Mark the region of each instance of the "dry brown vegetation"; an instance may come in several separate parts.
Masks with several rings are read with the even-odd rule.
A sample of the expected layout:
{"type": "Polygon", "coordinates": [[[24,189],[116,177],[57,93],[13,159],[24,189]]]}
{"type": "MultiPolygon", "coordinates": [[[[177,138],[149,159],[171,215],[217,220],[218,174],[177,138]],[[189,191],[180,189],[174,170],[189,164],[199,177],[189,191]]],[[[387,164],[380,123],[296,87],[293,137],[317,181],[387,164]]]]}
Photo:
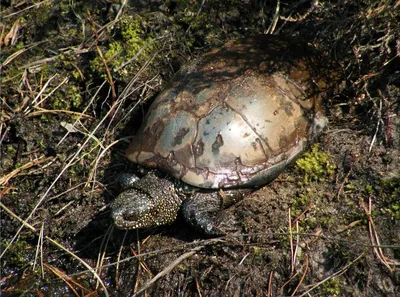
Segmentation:
{"type": "Polygon", "coordinates": [[[400,296],[400,1],[245,1],[235,0],[213,1],[145,1],[57,1],[38,1],[2,1],[0,29],[1,113],[0,132],[1,165],[0,170],[0,280],[1,296],[330,296],[400,296]],[[231,39],[261,33],[300,37],[337,62],[343,79],[340,92],[326,104],[330,125],[314,147],[296,164],[271,184],[226,211],[238,219],[241,230],[222,238],[206,239],[192,230],[181,220],[173,225],[155,230],[123,232],[113,229],[107,206],[117,193],[114,182],[117,173],[134,167],[122,155],[142,118],[143,111],[166,82],[184,63],[212,47],[218,46],[231,39]]]}

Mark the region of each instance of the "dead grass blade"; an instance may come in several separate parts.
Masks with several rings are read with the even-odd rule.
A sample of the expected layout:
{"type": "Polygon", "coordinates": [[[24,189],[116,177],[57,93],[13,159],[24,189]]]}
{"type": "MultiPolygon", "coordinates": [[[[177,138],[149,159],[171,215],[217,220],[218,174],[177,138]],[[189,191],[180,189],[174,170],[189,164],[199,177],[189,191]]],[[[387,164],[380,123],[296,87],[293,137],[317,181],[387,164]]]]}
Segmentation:
{"type": "Polygon", "coordinates": [[[128,0],[123,0],[121,4],[117,14],[114,21],[118,21],[122,14],[125,7],[126,7],[128,0]]]}
{"type": "MultiPolygon", "coordinates": [[[[82,112],[82,114],[86,114],[89,109],[89,108],[93,103],[96,97],[99,95],[100,91],[104,86],[107,82],[105,81],[104,80],[102,84],[100,84],[100,85],[95,93],[91,98],[82,112]]],[[[70,132],[68,131],[57,144],[58,147],[65,139],[66,139],[70,132]]],[[[80,118],[77,118],[73,124],[72,124],[74,128],[79,122],[80,124],[80,118]]],[[[97,127],[96,128],[97,130],[97,127]]]]}
{"type": "MultiPolygon", "coordinates": [[[[41,6],[47,3],[49,3],[52,1],[50,0],[43,0],[45,1],[38,2],[24,8],[13,13],[3,16],[4,19],[6,19],[18,14],[25,12],[27,10],[33,9],[33,8],[37,9],[41,6]]],[[[25,2],[27,1],[22,1],[25,2]]],[[[18,7],[18,4],[17,5],[18,7]]]]}
{"type": "Polygon", "coordinates": [[[18,31],[20,27],[20,19],[17,19],[13,24],[8,34],[5,35],[4,39],[0,39],[0,48],[3,44],[6,46],[11,45],[15,45],[18,38],[18,31]]]}
{"type": "MultiPolygon", "coordinates": [[[[0,201],[0,207],[4,210],[12,217],[17,220],[32,231],[36,232],[38,230],[31,225],[22,219],[18,216],[11,210],[0,201]]],[[[1,259],[3,256],[6,250],[6,248],[0,256],[1,259]]]]}
{"type": "Polygon", "coordinates": [[[37,259],[40,258],[40,269],[42,277],[43,278],[44,278],[43,259],[43,255],[44,229],[44,223],[42,223],[39,235],[37,246],[34,263],[33,266],[33,270],[35,270],[36,264],[37,259]]]}
{"type": "MultiPolygon", "coordinates": [[[[64,84],[68,82],[68,77],[65,77],[61,83],[50,91],[46,96],[39,101],[37,100],[40,98],[41,98],[44,92],[47,88],[52,80],[56,78],[58,75],[59,74],[54,74],[56,75],[51,76],[45,84],[41,89],[37,96],[34,99],[32,103],[32,106],[34,103],[34,107],[38,107],[40,105],[48,98],[58,89],[64,84]]],[[[27,107],[24,111],[25,115],[28,115],[31,111],[29,107],[27,107]]]]}
{"type": "Polygon", "coordinates": [[[354,260],[338,271],[334,273],[328,277],[317,283],[305,292],[304,292],[300,295],[297,297],[310,296],[310,294],[309,293],[317,288],[329,280],[341,275],[346,272],[349,268],[359,261],[363,256],[364,258],[364,253],[363,253],[360,255],[354,260]]]}
{"type": "MultiPolygon", "coordinates": [[[[56,241],[47,236],[44,236],[44,238],[52,243],[52,244],[61,249],[78,261],[84,266],[87,268],[87,271],[91,272],[96,279],[98,280],[102,287],[105,295],[107,297],[109,296],[108,293],[107,289],[100,277],[92,267],[74,253],[70,251],[66,248],[56,241]]],[[[28,228],[34,232],[37,232],[37,229],[31,225],[26,221],[25,221],[18,216],[11,210],[8,208],[0,201],[0,207],[4,209],[9,215],[19,221],[24,226],[28,228]]],[[[0,256],[1,259],[4,254],[8,249],[8,248],[12,243],[11,241],[0,256]]],[[[45,263],[43,267],[47,267],[47,263],[46,265],[45,263]]],[[[65,276],[69,278],[71,277],[65,276]]]]}
{"type": "Polygon", "coordinates": [[[135,297],[138,296],[153,285],[156,282],[161,278],[168,274],[169,273],[178,265],[183,261],[188,258],[192,256],[202,249],[203,249],[203,246],[199,246],[194,248],[190,251],[185,253],[179,257],[174,261],[167,266],[164,270],[160,272],[152,279],[148,282],[138,291],[131,295],[131,297],[135,297]]]}
{"type": "MultiPolygon", "coordinates": [[[[48,41],[41,41],[36,43],[35,43],[28,46],[17,51],[5,59],[5,60],[0,66],[0,70],[4,67],[6,66],[10,63],[16,58],[20,55],[29,50],[33,48],[46,42],[48,41]]],[[[4,83],[5,83],[9,80],[5,80],[1,82],[4,83]]],[[[13,79],[13,77],[8,78],[11,79],[13,79]]]]}
{"type": "Polygon", "coordinates": [[[76,296],[79,297],[83,295],[78,292],[75,288],[74,285],[81,289],[81,290],[85,292],[85,296],[87,296],[86,292],[90,294],[90,290],[83,286],[71,277],[69,276],[59,269],[49,264],[45,264],[45,267],[55,274],[58,277],[65,283],[67,284],[67,285],[76,296]]]}
{"type": "MultiPolygon", "coordinates": [[[[91,139],[96,139],[95,134],[98,129],[102,126],[104,122],[109,116],[112,111],[113,110],[109,110],[108,112],[88,135],[82,145],[78,147],[77,151],[69,158],[69,160],[41,197],[40,197],[38,201],[30,213],[27,217],[23,222],[28,222],[49,194],[55,185],[64,173],[74,164],[79,160],[79,155],[80,157],[83,150],[87,147],[91,139]]],[[[8,249],[14,242],[18,237],[20,233],[25,226],[23,223],[18,229],[13,237],[10,241],[8,246],[4,250],[0,257],[1,258],[6,253],[8,249]]]]}
{"type": "Polygon", "coordinates": [[[270,25],[268,29],[264,31],[264,34],[273,34],[274,32],[279,19],[280,13],[280,0],[278,0],[276,6],[274,15],[270,25]]]}
{"type": "Polygon", "coordinates": [[[74,253],[70,251],[66,248],[54,240],[50,238],[46,237],[47,241],[48,240],[56,246],[63,250],[68,254],[78,261],[89,270],[96,279],[99,282],[103,289],[103,291],[106,297],[109,297],[109,295],[106,287],[104,283],[101,279],[98,273],[88,264],[74,253]]]}
{"type": "MultiPolygon", "coordinates": [[[[96,270],[99,275],[101,274],[104,261],[106,255],[106,251],[107,247],[113,227],[111,224],[103,237],[99,250],[98,258],[96,264],[96,270]]],[[[98,288],[99,282],[98,280],[95,287],[98,288]]]]}
{"type": "Polygon", "coordinates": [[[149,236],[146,238],[141,242],[140,241],[139,233],[137,229],[136,231],[137,237],[137,251],[135,250],[131,247],[130,248],[131,253],[136,257],[138,265],[137,269],[137,273],[134,286],[133,292],[137,292],[140,282],[142,272],[144,269],[151,279],[153,275],[150,269],[146,263],[145,264],[144,258],[141,254],[141,249],[142,245],[146,243],[146,241],[151,237],[149,236]]]}
{"type": "MultiPolygon", "coordinates": [[[[107,79],[111,88],[112,98],[114,101],[117,97],[117,93],[116,93],[114,81],[106,60],[99,46],[96,43],[96,49],[104,65],[104,66],[106,73],[107,79]]],[[[100,39],[97,31],[95,23],[89,11],[87,11],[88,17],[88,19],[92,27],[93,33],[98,43],[100,43],[100,39]]]]}
{"type": "Polygon", "coordinates": [[[299,231],[299,219],[310,209],[311,205],[311,203],[304,212],[301,214],[293,221],[291,219],[291,212],[289,207],[288,214],[288,218],[289,238],[291,254],[291,273],[293,274],[295,269],[299,243],[300,242],[299,231]],[[293,244],[293,237],[292,226],[296,226],[296,244],[293,244]]]}
{"type": "Polygon", "coordinates": [[[16,176],[20,174],[24,171],[28,169],[39,165],[44,163],[53,161],[56,158],[52,156],[50,158],[43,155],[36,159],[29,162],[25,164],[20,167],[15,169],[9,173],[4,176],[3,175],[0,179],[0,186],[2,186],[6,185],[9,181],[11,179],[16,176]]]}
{"type": "Polygon", "coordinates": [[[141,267],[142,267],[144,271],[150,275],[150,277],[153,277],[153,275],[150,269],[146,263],[144,261],[142,256],[141,258],[141,254],[140,251],[136,251],[131,247],[130,249],[133,255],[138,259],[140,266],[141,267]]]}
{"type": "Polygon", "coordinates": [[[66,110],[48,110],[43,108],[37,107],[35,107],[36,111],[30,112],[26,117],[28,118],[42,115],[43,114],[54,114],[56,115],[64,113],[68,115],[76,116],[81,117],[87,118],[93,120],[95,119],[91,116],[87,115],[83,113],[66,110]]]}
{"type": "Polygon", "coordinates": [[[282,295],[284,288],[296,278],[303,269],[305,265],[305,268],[303,274],[299,282],[291,296],[294,296],[304,279],[308,270],[308,256],[306,256],[306,263],[302,265],[301,269],[296,269],[296,261],[298,253],[298,248],[300,243],[299,224],[299,219],[305,212],[309,210],[310,204],[309,207],[299,216],[295,220],[291,221],[291,211],[289,207],[288,212],[288,233],[290,248],[290,256],[291,261],[290,266],[291,276],[289,280],[284,283],[280,289],[282,295]],[[297,233],[293,233],[292,227],[294,224],[296,227],[296,232],[297,233]],[[293,235],[296,234],[296,243],[293,242],[293,235]]]}
{"type": "Polygon", "coordinates": [[[95,163],[92,170],[90,171],[88,179],[89,181],[92,180],[95,182],[96,175],[98,166],[100,161],[107,152],[115,145],[119,143],[128,140],[126,139],[130,139],[133,137],[123,137],[125,138],[121,138],[113,142],[106,147],[102,147],[102,149],[99,153],[95,160],[95,163]]]}
{"type": "Polygon", "coordinates": [[[116,287],[118,290],[119,286],[119,282],[118,281],[120,273],[119,267],[121,262],[121,257],[123,248],[126,238],[128,231],[127,229],[124,233],[124,235],[118,252],[116,265],[115,280],[116,287]]]}

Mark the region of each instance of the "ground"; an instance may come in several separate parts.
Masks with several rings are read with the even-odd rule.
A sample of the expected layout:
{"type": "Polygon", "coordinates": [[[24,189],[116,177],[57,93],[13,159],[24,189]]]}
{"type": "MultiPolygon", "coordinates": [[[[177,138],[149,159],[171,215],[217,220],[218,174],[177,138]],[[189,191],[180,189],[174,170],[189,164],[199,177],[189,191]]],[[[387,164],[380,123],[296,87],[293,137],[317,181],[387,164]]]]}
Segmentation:
{"type": "Polygon", "coordinates": [[[400,5],[398,1],[302,1],[175,1],[145,1],[40,1],[3,1],[1,6],[0,41],[1,84],[0,253],[0,296],[325,296],[400,296],[400,5]],[[227,210],[223,216],[236,218],[236,229],[225,237],[207,238],[193,230],[180,218],[172,225],[157,229],[125,232],[113,228],[107,206],[118,193],[114,181],[119,172],[136,169],[124,158],[124,152],[150,102],[183,64],[211,48],[222,45],[229,39],[264,33],[302,38],[328,58],[337,62],[341,81],[334,96],[325,103],[330,124],[312,147],[282,175],[227,210]]]}

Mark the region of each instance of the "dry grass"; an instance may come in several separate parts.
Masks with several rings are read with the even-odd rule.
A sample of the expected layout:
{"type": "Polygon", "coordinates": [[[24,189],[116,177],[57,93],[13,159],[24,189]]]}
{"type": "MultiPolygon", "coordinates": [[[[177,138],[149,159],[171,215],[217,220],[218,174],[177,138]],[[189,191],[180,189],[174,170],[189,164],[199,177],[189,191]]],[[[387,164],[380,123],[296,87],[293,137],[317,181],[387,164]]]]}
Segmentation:
{"type": "MultiPolygon", "coordinates": [[[[155,296],[164,290],[166,295],[214,296],[222,292],[274,296],[334,296],[348,293],[345,286],[356,286],[351,275],[357,265],[358,277],[377,272],[397,290],[394,276],[399,270],[399,244],[392,244],[396,236],[386,230],[387,225],[399,226],[399,222],[380,210],[388,206],[378,182],[394,174],[390,166],[378,166],[368,159],[379,160],[378,156],[395,154],[400,141],[398,115],[400,86],[398,72],[400,50],[399,1],[364,1],[365,8],[346,0],[340,4],[316,1],[310,6],[306,2],[263,4],[259,7],[238,6],[239,18],[234,6],[201,1],[185,9],[160,6],[154,15],[147,7],[132,7],[124,0],[116,13],[107,18],[104,3],[71,6],[65,0],[56,5],[51,1],[32,2],[23,1],[1,9],[2,21],[0,25],[1,119],[0,217],[3,227],[0,245],[2,270],[0,280],[1,292],[23,291],[31,297],[44,286],[54,292],[60,288],[68,288],[69,296],[155,296]],[[259,223],[225,238],[196,240],[197,234],[187,234],[183,226],[171,226],[176,232],[162,230],[154,233],[122,233],[113,229],[107,220],[107,204],[116,192],[113,183],[116,173],[129,168],[122,154],[132,134],[131,123],[140,121],[140,112],[181,63],[210,44],[217,44],[240,35],[251,35],[262,32],[305,36],[323,51],[336,58],[344,74],[344,91],[330,102],[330,115],[334,122],[330,132],[338,137],[344,130],[351,130],[361,143],[368,138],[367,148],[352,155],[350,166],[338,167],[335,184],[325,183],[325,202],[317,202],[318,191],[296,216],[291,212],[292,199],[275,205],[284,215],[277,211],[269,222],[265,219],[272,208],[268,206],[255,213],[259,223]],[[153,39],[119,65],[113,64],[120,53],[108,56],[111,45],[120,38],[121,18],[134,14],[141,21],[142,37],[154,34],[153,39]],[[348,216],[337,212],[346,222],[327,222],[323,203],[350,211],[348,216]],[[324,253],[331,253],[336,262],[320,275],[316,269],[317,260],[324,253]],[[96,56],[102,62],[95,71],[91,64],[96,56]],[[15,276],[20,279],[10,285],[7,280],[15,276]],[[76,244],[87,235],[84,246],[76,244]],[[25,284],[30,275],[33,288],[25,284]],[[367,185],[373,188],[368,194],[364,189],[367,185]],[[361,174],[370,169],[371,175],[361,174]],[[90,222],[100,225],[97,230],[90,222]],[[128,80],[122,73],[129,72],[128,80]]],[[[294,186],[292,197],[297,198],[313,187],[319,189],[314,183],[307,186],[294,186]]],[[[345,153],[332,153],[332,158],[344,163],[345,153]]],[[[242,209],[245,219],[249,210],[242,209]]]]}

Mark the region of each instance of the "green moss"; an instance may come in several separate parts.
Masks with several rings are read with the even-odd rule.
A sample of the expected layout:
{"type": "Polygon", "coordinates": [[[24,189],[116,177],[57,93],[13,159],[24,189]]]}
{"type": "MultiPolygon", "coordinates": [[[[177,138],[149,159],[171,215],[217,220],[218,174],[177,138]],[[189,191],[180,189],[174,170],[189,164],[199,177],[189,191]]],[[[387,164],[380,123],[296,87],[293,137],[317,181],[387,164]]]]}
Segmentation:
{"type": "Polygon", "coordinates": [[[336,167],[329,159],[329,155],[325,152],[321,152],[318,144],[314,144],[310,152],[306,152],[301,158],[296,161],[297,168],[304,174],[304,181],[306,184],[312,181],[323,181],[330,177],[334,175],[336,167]]]}
{"type": "Polygon", "coordinates": [[[323,282],[319,288],[320,289],[320,293],[324,294],[324,296],[340,296],[341,292],[340,286],[340,282],[338,278],[336,277],[337,278],[332,278],[328,280],[325,282],[323,282]]]}
{"type": "Polygon", "coordinates": [[[50,108],[56,110],[75,110],[82,106],[83,100],[82,96],[82,92],[79,86],[75,85],[71,82],[67,88],[61,89],[56,92],[49,100],[50,108]]]}
{"type": "Polygon", "coordinates": [[[325,194],[313,187],[307,187],[302,190],[291,202],[291,216],[292,220],[301,217],[301,222],[299,225],[299,232],[307,232],[316,228],[330,229],[338,224],[338,217],[330,215],[331,213],[331,208],[330,204],[327,204],[325,194]],[[301,215],[305,213],[307,215],[301,215]]]}
{"type": "Polygon", "coordinates": [[[254,246],[253,245],[252,252],[252,253],[254,260],[259,261],[263,260],[268,259],[268,249],[262,247],[254,246]]]}
{"type": "Polygon", "coordinates": [[[38,140],[37,142],[41,149],[44,150],[46,149],[46,144],[44,139],[38,139],[38,140]]]}
{"type": "MultiPolygon", "coordinates": [[[[8,254],[9,258],[13,265],[14,266],[19,268],[22,267],[26,266],[29,262],[29,253],[31,252],[31,248],[32,248],[28,243],[23,240],[20,240],[15,242],[10,246],[8,250],[8,254]]],[[[9,243],[3,243],[0,245],[5,246],[9,245],[7,244],[9,243]]]]}
{"type": "MultiPolygon", "coordinates": [[[[146,32],[146,25],[147,23],[145,19],[135,15],[124,15],[120,21],[120,26],[115,40],[110,42],[107,49],[103,53],[104,58],[108,68],[115,71],[120,76],[123,78],[132,77],[132,73],[136,73],[136,65],[142,65],[146,62],[151,59],[153,51],[155,48],[157,43],[153,38],[151,32],[146,32]],[[126,63],[129,63],[123,69],[117,70],[126,63]]],[[[106,77],[105,66],[102,58],[99,54],[90,64],[92,70],[106,77]]]]}
{"type": "Polygon", "coordinates": [[[311,201],[311,195],[309,195],[306,193],[300,193],[296,198],[292,200],[291,209],[293,218],[298,216],[307,208],[311,201]]]}
{"type": "Polygon", "coordinates": [[[82,92],[81,92],[79,87],[75,85],[71,85],[69,89],[68,87],[68,94],[70,104],[73,109],[78,109],[82,104],[82,92]]]}
{"type": "MultiPolygon", "coordinates": [[[[7,84],[10,85],[13,83],[11,82],[20,81],[23,76],[24,72],[15,65],[13,64],[14,65],[10,65],[7,69],[7,71],[3,71],[1,79],[1,84],[3,87],[7,84]]],[[[6,57],[5,55],[0,55],[0,63],[3,63],[6,57]]]]}
{"type": "Polygon", "coordinates": [[[391,178],[381,180],[378,186],[379,187],[380,197],[382,200],[382,206],[381,208],[382,212],[388,215],[393,219],[400,220],[400,177],[396,176],[391,178]]]}
{"type": "Polygon", "coordinates": [[[43,123],[50,123],[52,120],[53,119],[49,117],[49,114],[43,114],[41,115],[40,116],[40,122],[43,123]]]}
{"type": "Polygon", "coordinates": [[[369,184],[365,185],[365,190],[368,194],[372,194],[374,191],[373,186],[369,184]]]}
{"type": "Polygon", "coordinates": [[[352,191],[356,189],[357,187],[357,186],[354,182],[350,182],[346,184],[345,183],[344,187],[347,191],[348,190],[352,191]]]}
{"type": "Polygon", "coordinates": [[[41,9],[35,9],[31,11],[31,18],[34,22],[36,27],[46,26],[48,23],[49,19],[52,15],[52,6],[45,3],[44,5],[39,8],[41,9]]]}
{"type": "Polygon", "coordinates": [[[13,156],[17,154],[17,151],[13,145],[6,145],[6,149],[8,154],[13,156]]]}
{"type": "MultiPolygon", "coordinates": [[[[296,198],[292,200],[291,207],[291,215],[293,220],[301,215],[309,208],[310,204],[314,204],[322,197],[317,193],[308,187],[304,192],[298,194],[296,198]]],[[[311,216],[302,217],[301,222],[299,226],[299,232],[305,232],[321,226],[321,220],[313,215],[311,216]]],[[[325,217],[321,218],[325,220],[325,217]]]]}

